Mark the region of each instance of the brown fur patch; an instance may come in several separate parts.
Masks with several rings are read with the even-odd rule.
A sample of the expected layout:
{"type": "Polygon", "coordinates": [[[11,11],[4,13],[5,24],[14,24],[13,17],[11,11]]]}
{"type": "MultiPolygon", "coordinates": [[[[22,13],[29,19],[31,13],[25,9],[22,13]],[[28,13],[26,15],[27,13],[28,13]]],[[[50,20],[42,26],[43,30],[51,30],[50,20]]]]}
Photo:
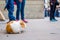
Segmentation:
{"type": "Polygon", "coordinates": [[[12,29],[10,24],[12,23],[10,22],[6,24],[6,29],[7,33],[14,33],[12,29]]]}
{"type": "Polygon", "coordinates": [[[20,24],[22,28],[25,28],[25,24],[22,20],[20,23],[20,24]]]}

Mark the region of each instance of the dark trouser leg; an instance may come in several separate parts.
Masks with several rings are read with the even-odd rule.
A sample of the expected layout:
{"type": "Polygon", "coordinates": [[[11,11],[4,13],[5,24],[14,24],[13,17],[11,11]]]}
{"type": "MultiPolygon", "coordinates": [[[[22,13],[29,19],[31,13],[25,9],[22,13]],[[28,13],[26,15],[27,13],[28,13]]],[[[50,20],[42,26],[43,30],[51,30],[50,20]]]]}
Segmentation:
{"type": "Polygon", "coordinates": [[[51,8],[50,11],[50,20],[52,20],[53,10],[52,11],[53,7],[54,6],[49,7],[51,8]]]}
{"type": "Polygon", "coordinates": [[[49,10],[45,9],[45,17],[49,16],[48,15],[48,11],[49,10]]]}
{"type": "Polygon", "coordinates": [[[19,0],[15,0],[15,1],[17,5],[16,17],[16,20],[19,20],[19,17],[21,9],[21,4],[20,6],[21,2],[20,4],[19,0]]]}
{"type": "Polygon", "coordinates": [[[50,15],[50,20],[55,19],[54,15],[56,7],[53,5],[51,6],[50,15]]]}
{"type": "Polygon", "coordinates": [[[25,0],[23,0],[21,4],[21,19],[24,20],[24,10],[25,4],[25,0]]]}
{"type": "Polygon", "coordinates": [[[54,17],[55,14],[56,6],[53,6],[53,14],[52,18],[55,19],[55,15],[54,17]]]}

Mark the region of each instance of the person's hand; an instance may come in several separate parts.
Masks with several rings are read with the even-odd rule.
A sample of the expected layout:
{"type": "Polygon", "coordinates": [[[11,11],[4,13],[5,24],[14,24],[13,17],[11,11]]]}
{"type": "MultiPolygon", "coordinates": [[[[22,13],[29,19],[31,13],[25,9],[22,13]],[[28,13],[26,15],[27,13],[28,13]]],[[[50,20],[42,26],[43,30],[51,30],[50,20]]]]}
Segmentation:
{"type": "Polygon", "coordinates": [[[19,0],[19,2],[22,2],[22,0],[19,0]]]}

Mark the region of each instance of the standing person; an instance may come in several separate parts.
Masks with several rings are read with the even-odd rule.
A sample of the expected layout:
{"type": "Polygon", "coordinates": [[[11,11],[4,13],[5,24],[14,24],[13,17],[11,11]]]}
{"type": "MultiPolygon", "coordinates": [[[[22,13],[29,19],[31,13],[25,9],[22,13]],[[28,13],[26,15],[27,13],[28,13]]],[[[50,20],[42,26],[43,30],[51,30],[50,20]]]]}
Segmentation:
{"type": "Polygon", "coordinates": [[[52,22],[57,21],[54,16],[55,10],[56,10],[56,6],[60,4],[56,1],[58,0],[50,0],[50,21],[54,21],[52,22]]]}

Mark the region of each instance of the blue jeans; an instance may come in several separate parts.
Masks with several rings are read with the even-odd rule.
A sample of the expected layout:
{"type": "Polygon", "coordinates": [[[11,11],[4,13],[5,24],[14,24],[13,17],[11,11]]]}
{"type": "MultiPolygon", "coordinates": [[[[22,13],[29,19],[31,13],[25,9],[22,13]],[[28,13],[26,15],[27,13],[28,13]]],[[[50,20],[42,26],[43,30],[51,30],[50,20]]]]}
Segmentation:
{"type": "Polygon", "coordinates": [[[16,17],[17,20],[19,20],[19,16],[21,11],[21,19],[24,20],[24,10],[25,4],[25,0],[22,0],[22,3],[21,3],[17,0],[15,0],[15,1],[17,5],[16,17]]]}
{"type": "Polygon", "coordinates": [[[8,12],[8,16],[10,21],[15,20],[15,17],[13,16],[14,6],[14,0],[6,0],[6,4],[5,8],[7,8],[8,12]]]}
{"type": "Polygon", "coordinates": [[[6,0],[6,7],[8,11],[8,14],[9,20],[15,20],[15,17],[13,16],[14,6],[14,1],[16,2],[17,6],[16,17],[17,20],[19,20],[19,16],[21,11],[21,19],[24,20],[24,10],[25,4],[25,0],[22,0],[22,3],[19,2],[19,0],[10,0],[6,0]]]}
{"type": "Polygon", "coordinates": [[[47,9],[44,9],[44,11],[45,17],[49,16],[49,13],[47,9]]]}
{"type": "Polygon", "coordinates": [[[25,4],[25,0],[23,0],[21,4],[21,19],[24,20],[24,10],[25,4]]]}

